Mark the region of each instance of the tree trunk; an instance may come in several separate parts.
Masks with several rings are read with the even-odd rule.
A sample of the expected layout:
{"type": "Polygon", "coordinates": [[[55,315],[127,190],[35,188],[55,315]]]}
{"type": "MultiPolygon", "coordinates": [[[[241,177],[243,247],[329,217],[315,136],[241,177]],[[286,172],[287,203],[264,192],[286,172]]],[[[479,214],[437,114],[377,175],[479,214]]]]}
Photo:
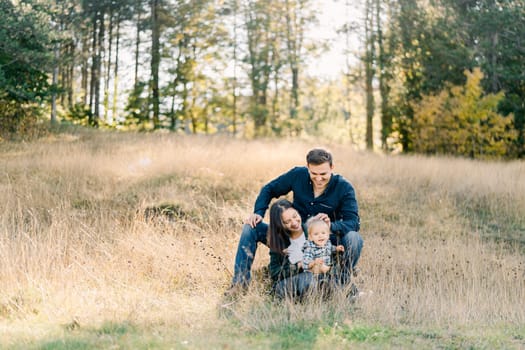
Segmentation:
{"type": "Polygon", "coordinates": [[[279,104],[280,94],[279,82],[281,65],[279,62],[278,52],[277,54],[278,48],[274,47],[274,53],[272,56],[272,61],[273,59],[272,65],[274,69],[273,77],[274,83],[274,94],[272,100],[272,104],[271,117],[270,124],[273,131],[275,133],[279,136],[281,135],[281,127],[278,123],[279,116],[280,112],[279,104]]]}
{"type": "Polygon", "coordinates": [[[118,75],[119,63],[119,56],[120,34],[120,30],[121,18],[119,13],[117,16],[116,41],[115,48],[115,53],[114,76],[114,84],[113,95],[112,112],[113,120],[117,123],[117,113],[118,89],[118,81],[119,73],[118,75]]]}
{"type": "MultiPolygon", "coordinates": [[[[73,107],[75,102],[75,77],[74,73],[75,73],[76,62],[75,47],[75,43],[71,40],[66,47],[67,47],[67,55],[71,61],[66,72],[67,76],[67,84],[65,84],[67,92],[67,107],[68,109],[73,107]]],[[[85,66],[81,63],[82,70],[85,66]]]]}
{"type": "Polygon", "coordinates": [[[160,128],[159,117],[159,103],[160,105],[159,96],[159,77],[160,55],[160,31],[159,14],[160,0],[151,0],[151,14],[152,36],[151,68],[151,80],[150,78],[151,86],[151,102],[153,110],[153,123],[154,129],[160,128]]]}
{"type": "Polygon", "coordinates": [[[139,62],[140,57],[139,56],[140,50],[141,36],[140,38],[141,26],[141,0],[136,0],[137,21],[136,26],[135,50],[135,60],[134,81],[134,87],[136,88],[138,85],[138,72],[139,62]]]}
{"type": "Polygon", "coordinates": [[[237,47],[238,43],[237,32],[237,13],[238,5],[237,0],[233,0],[233,61],[233,70],[232,97],[233,101],[232,106],[232,134],[235,136],[237,132],[237,71],[237,47]]]}
{"type": "Polygon", "coordinates": [[[499,85],[499,81],[497,71],[498,64],[497,59],[498,53],[499,35],[498,31],[492,34],[491,42],[492,48],[490,55],[491,67],[492,74],[490,78],[491,86],[491,93],[497,93],[500,89],[499,85]]]}
{"type": "MultiPolygon", "coordinates": [[[[345,34],[345,64],[346,68],[345,77],[345,92],[343,108],[343,112],[345,120],[349,126],[349,136],[351,144],[355,144],[351,121],[352,116],[351,101],[351,93],[352,87],[350,55],[351,51],[350,36],[350,23],[346,22],[344,30],[345,34]]],[[[353,9],[350,4],[350,0],[345,0],[345,18],[350,18],[350,13],[353,9]]]]}
{"type": "Polygon", "coordinates": [[[99,22],[98,45],[97,43],[98,50],[96,62],[96,69],[95,92],[95,100],[93,120],[96,128],[99,124],[100,114],[100,89],[101,85],[102,65],[102,59],[104,48],[104,42],[105,30],[104,17],[105,15],[103,11],[99,11],[99,22]]]}
{"type": "Polygon", "coordinates": [[[250,110],[254,123],[254,129],[255,136],[260,136],[264,134],[267,122],[268,113],[267,100],[267,93],[269,82],[269,77],[271,70],[269,58],[270,46],[271,45],[268,34],[270,26],[271,17],[269,13],[270,4],[262,3],[251,3],[247,4],[245,15],[245,23],[248,48],[249,76],[252,92],[250,110]]]}
{"type": "Polygon", "coordinates": [[[365,27],[365,44],[366,48],[365,55],[365,74],[366,106],[366,148],[373,151],[373,127],[374,105],[373,81],[374,75],[374,48],[373,17],[373,7],[372,0],[367,0],[366,4],[365,27]]]}
{"type": "Polygon", "coordinates": [[[286,42],[288,61],[292,77],[290,109],[290,118],[294,121],[293,132],[297,134],[302,130],[297,120],[300,101],[299,100],[299,73],[300,53],[302,48],[304,29],[303,12],[304,10],[302,2],[296,3],[290,7],[290,1],[286,0],[285,3],[286,7],[285,11],[286,27],[286,42]]]}
{"type": "MultiPolygon", "coordinates": [[[[55,88],[58,82],[58,72],[59,50],[58,43],[54,43],[54,59],[55,57],[53,64],[52,84],[55,88]]],[[[56,112],[57,114],[57,105],[56,107],[57,96],[56,87],[52,94],[52,95],[51,118],[50,116],[51,125],[55,125],[57,121],[56,112]]]]}
{"type": "Polygon", "coordinates": [[[108,40],[108,51],[107,58],[105,63],[106,69],[105,73],[106,73],[104,84],[104,120],[108,122],[109,112],[109,87],[111,75],[111,64],[112,52],[113,32],[114,20],[113,15],[113,11],[114,10],[110,9],[109,14],[108,40]]]}
{"type": "Polygon", "coordinates": [[[88,91],[89,73],[88,63],[89,43],[88,34],[86,31],[82,37],[82,46],[83,52],[81,55],[81,61],[82,59],[81,66],[82,66],[81,71],[81,89],[83,93],[83,104],[84,106],[88,105],[88,93],[90,96],[90,91],[88,91]]]}
{"type": "MultiPolygon", "coordinates": [[[[181,112],[175,110],[175,102],[177,95],[177,88],[178,84],[186,80],[185,78],[182,78],[182,74],[183,68],[182,69],[183,62],[182,64],[183,49],[186,41],[184,37],[183,39],[179,40],[178,47],[178,53],[176,59],[175,73],[175,77],[172,83],[173,84],[172,95],[172,100],[170,114],[170,130],[176,131],[177,125],[177,121],[178,117],[181,112]]],[[[185,104],[186,95],[184,91],[186,91],[186,87],[184,85],[183,96],[183,101],[182,112],[185,112],[185,104]]]]}
{"type": "Polygon", "coordinates": [[[383,150],[388,150],[387,138],[390,136],[392,127],[392,116],[389,111],[388,104],[389,106],[389,92],[390,90],[387,84],[386,61],[386,56],[383,38],[383,34],[381,18],[381,0],[376,0],[376,23],[378,54],[377,62],[378,66],[379,82],[379,89],[381,100],[381,146],[383,150]]]}
{"type": "Polygon", "coordinates": [[[97,58],[98,53],[97,42],[97,21],[98,17],[96,11],[93,11],[92,26],[92,53],[91,75],[89,97],[89,125],[96,125],[94,108],[95,100],[95,87],[97,83],[97,58]]]}

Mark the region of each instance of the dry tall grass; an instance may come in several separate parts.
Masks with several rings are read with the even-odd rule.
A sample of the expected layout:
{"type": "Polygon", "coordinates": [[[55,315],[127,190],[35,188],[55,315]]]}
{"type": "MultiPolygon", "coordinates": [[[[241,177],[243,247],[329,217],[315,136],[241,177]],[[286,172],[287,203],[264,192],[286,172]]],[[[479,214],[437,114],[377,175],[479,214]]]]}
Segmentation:
{"type": "MultiPolygon", "coordinates": [[[[216,310],[230,277],[242,219],[249,214],[260,185],[294,165],[304,163],[304,154],[315,144],[296,141],[244,141],[225,138],[101,133],[64,135],[30,144],[0,144],[0,326],[4,337],[38,337],[54,328],[69,324],[96,325],[108,320],[187,330],[219,328],[226,320],[216,310]],[[157,212],[164,205],[170,205],[164,213],[157,212]]],[[[525,218],[525,163],[487,163],[453,159],[413,157],[388,157],[354,151],[347,147],[331,144],[337,170],[355,185],[360,206],[365,247],[360,261],[361,273],[355,282],[366,294],[354,305],[340,299],[308,305],[269,302],[257,281],[249,295],[228,312],[246,329],[267,330],[293,322],[313,322],[330,318],[373,323],[462,327],[499,324],[525,325],[525,218]]],[[[264,266],[268,260],[266,247],[259,248],[255,267],[264,266]]]]}

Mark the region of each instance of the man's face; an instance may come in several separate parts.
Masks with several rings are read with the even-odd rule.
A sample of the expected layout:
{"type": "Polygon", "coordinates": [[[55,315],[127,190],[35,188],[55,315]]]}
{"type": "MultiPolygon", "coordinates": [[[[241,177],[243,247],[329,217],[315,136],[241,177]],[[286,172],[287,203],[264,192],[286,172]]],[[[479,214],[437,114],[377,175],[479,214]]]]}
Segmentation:
{"type": "Polygon", "coordinates": [[[323,247],[327,242],[329,238],[330,232],[330,231],[327,224],[323,222],[316,222],[309,228],[308,239],[312,241],[318,246],[323,247]]]}
{"type": "Polygon", "coordinates": [[[318,165],[308,164],[308,167],[310,178],[313,184],[314,190],[324,190],[326,187],[330,179],[332,174],[333,166],[330,166],[329,162],[326,162],[318,165]]]}

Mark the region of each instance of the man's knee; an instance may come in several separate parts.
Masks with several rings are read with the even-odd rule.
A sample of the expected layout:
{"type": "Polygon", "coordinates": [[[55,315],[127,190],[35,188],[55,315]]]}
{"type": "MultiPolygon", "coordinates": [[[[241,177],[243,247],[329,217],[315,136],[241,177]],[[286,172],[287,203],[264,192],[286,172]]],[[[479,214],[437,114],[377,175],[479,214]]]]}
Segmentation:
{"type": "Polygon", "coordinates": [[[256,234],[255,228],[253,228],[248,224],[244,224],[242,228],[241,237],[244,238],[255,238],[256,234]]]}
{"type": "Polygon", "coordinates": [[[241,241],[247,240],[256,243],[260,242],[266,244],[267,238],[266,240],[267,230],[268,225],[264,223],[260,223],[254,228],[248,224],[244,224],[242,229],[241,236],[241,241]]]}
{"type": "Polygon", "coordinates": [[[351,231],[347,233],[346,233],[343,238],[343,243],[345,247],[360,251],[362,248],[364,242],[359,232],[355,231],[351,231]]]}

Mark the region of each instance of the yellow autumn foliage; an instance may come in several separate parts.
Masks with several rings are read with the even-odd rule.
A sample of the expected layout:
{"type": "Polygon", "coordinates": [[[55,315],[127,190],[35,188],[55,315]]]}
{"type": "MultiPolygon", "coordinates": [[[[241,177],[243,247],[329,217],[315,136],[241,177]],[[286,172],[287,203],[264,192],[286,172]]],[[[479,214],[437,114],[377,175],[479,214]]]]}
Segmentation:
{"type": "Polygon", "coordinates": [[[465,70],[467,80],[464,86],[448,86],[436,95],[424,95],[418,104],[413,105],[415,111],[412,128],[414,147],[416,152],[428,154],[449,154],[483,159],[488,158],[501,158],[509,154],[510,148],[517,137],[517,132],[512,126],[513,116],[504,116],[497,113],[497,105],[504,96],[503,92],[496,94],[484,94],[481,85],[483,74],[478,67],[471,71],[465,70]]]}

